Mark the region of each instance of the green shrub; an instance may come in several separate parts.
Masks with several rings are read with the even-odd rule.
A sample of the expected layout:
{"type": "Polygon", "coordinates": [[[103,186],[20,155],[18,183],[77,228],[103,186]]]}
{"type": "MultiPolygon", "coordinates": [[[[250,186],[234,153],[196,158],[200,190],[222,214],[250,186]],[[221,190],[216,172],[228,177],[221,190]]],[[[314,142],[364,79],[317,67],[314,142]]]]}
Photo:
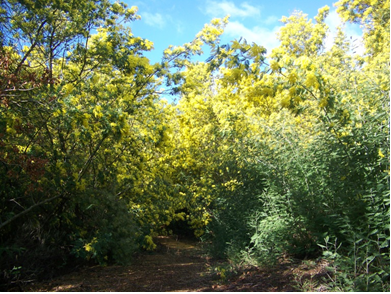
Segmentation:
{"type": "Polygon", "coordinates": [[[126,264],[131,262],[133,256],[140,246],[141,238],[141,234],[140,229],[137,225],[133,215],[128,211],[125,201],[116,199],[113,195],[108,192],[97,192],[83,199],[85,202],[78,204],[84,207],[82,214],[82,218],[79,217],[79,222],[74,219],[73,223],[79,223],[80,227],[74,237],[72,253],[77,257],[87,260],[94,260],[100,264],[106,264],[113,261],[120,264],[126,264]]]}
{"type": "Polygon", "coordinates": [[[229,171],[229,175],[226,175],[226,180],[216,188],[214,192],[216,195],[215,200],[211,207],[212,221],[206,226],[206,233],[203,239],[211,241],[210,252],[214,257],[235,259],[239,256],[241,251],[246,249],[251,241],[252,228],[248,224],[248,218],[261,208],[259,196],[264,190],[264,175],[256,168],[249,166],[241,168],[234,162],[228,162],[226,167],[221,168],[229,171]],[[239,183],[234,187],[226,185],[227,182],[232,182],[239,183]]]}

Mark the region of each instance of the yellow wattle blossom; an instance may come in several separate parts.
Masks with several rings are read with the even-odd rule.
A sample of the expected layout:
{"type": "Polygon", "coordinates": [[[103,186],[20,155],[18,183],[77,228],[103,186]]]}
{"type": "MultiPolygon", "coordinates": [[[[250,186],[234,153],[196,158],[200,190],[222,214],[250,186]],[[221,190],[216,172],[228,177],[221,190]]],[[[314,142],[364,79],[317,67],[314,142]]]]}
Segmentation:
{"type": "Polygon", "coordinates": [[[291,87],[289,90],[289,95],[290,97],[294,97],[296,93],[296,89],[297,91],[296,87],[291,87]]]}
{"type": "Polygon", "coordinates": [[[97,118],[101,118],[103,115],[101,111],[102,111],[102,107],[101,105],[97,105],[97,107],[96,105],[93,111],[94,116],[97,118]]]}
{"type": "Polygon", "coordinates": [[[153,49],[154,43],[148,40],[145,40],[145,46],[148,51],[153,49]]]}
{"type": "Polygon", "coordinates": [[[153,240],[152,236],[148,235],[144,237],[144,242],[145,244],[143,246],[146,250],[151,251],[155,249],[157,245],[153,242],[153,240]]]}
{"type": "Polygon", "coordinates": [[[291,98],[291,94],[290,94],[289,90],[283,90],[281,94],[281,101],[280,103],[282,107],[289,107],[290,105],[291,98]]]}
{"type": "Polygon", "coordinates": [[[310,66],[312,62],[311,59],[310,59],[306,56],[302,56],[295,60],[294,64],[299,66],[302,69],[306,69],[310,66]]]}
{"type": "Polygon", "coordinates": [[[53,117],[57,117],[63,112],[59,109],[58,109],[54,112],[53,113],[53,117]]]}
{"type": "Polygon", "coordinates": [[[86,181],[85,179],[81,179],[81,181],[76,182],[76,190],[81,191],[85,191],[87,182],[86,181]]]}
{"type": "Polygon", "coordinates": [[[94,237],[91,242],[84,245],[84,249],[88,252],[92,252],[94,250],[93,245],[97,243],[98,241],[96,237],[94,237]]]}
{"type": "Polygon", "coordinates": [[[311,72],[309,72],[306,77],[306,80],[304,84],[308,87],[313,87],[317,89],[319,88],[319,84],[316,76],[315,73],[311,72]]]}
{"type": "Polygon", "coordinates": [[[301,97],[296,95],[295,97],[294,95],[294,101],[297,103],[299,103],[303,101],[301,97]]]}
{"type": "Polygon", "coordinates": [[[328,99],[326,98],[322,98],[324,99],[321,99],[319,103],[319,107],[322,108],[326,107],[328,104],[328,99]]]}
{"type": "Polygon", "coordinates": [[[84,249],[88,252],[90,252],[94,249],[93,248],[89,242],[88,244],[84,245],[84,249]]]}
{"type": "Polygon", "coordinates": [[[290,84],[294,84],[297,81],[298,77],[297,72],[295,70],[291,71],[288,75],[288,80],[290,84]]]}
{"type": "Polygon", "coordinates": [[[65,93],[64,91],[65,96],[69,95],[73,90],[74,88],[72,84],[68,84],[64,86],[64,87],[65,93]]]}
{"type": "Polygon", "coordinates": [[[278,71],[280,68],[280,66],[278,62],[274,60],[273,59],[270,63],[270,67],[272,70],[273,71],[278,71]]]}

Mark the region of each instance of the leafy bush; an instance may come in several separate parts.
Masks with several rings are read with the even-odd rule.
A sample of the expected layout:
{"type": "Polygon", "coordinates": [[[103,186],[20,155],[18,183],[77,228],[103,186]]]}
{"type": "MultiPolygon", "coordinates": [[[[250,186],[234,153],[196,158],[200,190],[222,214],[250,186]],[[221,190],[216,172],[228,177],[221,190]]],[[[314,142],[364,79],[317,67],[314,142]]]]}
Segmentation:
{"type": "Polygon", "coordinates": [[[134,254],[140,246],[142,239],[141,234],[141,230],[134,217],[128,209],[124,200],[118,200],[110,193],[101,191],[94,193],[88,197],[81,197],[85,201],[78,204],[78,208],[79,212],[71,222],[77,226],[80,225],[79,230],[74,229],[73,242],[72,254],[79,258],[86,260],[94,260],[101,264],[106,264],[109,262],[115,262],[121,264],[126,264],[130,263],[134,254]]]}
{"type": "Polygon", "coordinates": [[[247,222],[250,216],[262,208],[259,199],[259,194],[261,194],[264,188],[264,176],[256,168],[248,166],[245,168],[239,168],[234,162],[228,162],[221,168],[226,170],[225,179],[215,190],[215,199],[210,208],[212,217],[210,222],[206,227],[206,234],[203,238],[212,242],[211,247],[211,255],[218,257],[228,257],[231,259],[237,259],[241,251],[249,245],[251,236],[252,229],[247,222]]]}
{"type": "Polygon", "coordinates": [[[383,291],[389,287],[389,191],[390,184],[389,173],[389,130],[387,97],[381,87],[371,84],[357,88],[346,85],[344,94],[357,104],[342,103],[343,97],[336,98],[333,110],[326,110],[319,115],[313,128],[311,140],[307,141],[303,150],[301,136],[297,128],[286,132],[283,125],[277,122],[264,143],[264,153],[260,160],[264,169],[268,171],[268,179],[269,189],[263,200],[267,208],[253,217],[252,224],[255,232],[252,238],[254,246],[251,250],[252,256],[265,258],[285,252],[301,257],[315,256],[320,253],[317,244],[323,244],[325,238],[337,241],[338,252],[332,255],[329,247],[323,247],[327,258],[333,257],[336,274],[333,281],[335,287],[343,291],[349,290],[362,291],[383,291]]]}

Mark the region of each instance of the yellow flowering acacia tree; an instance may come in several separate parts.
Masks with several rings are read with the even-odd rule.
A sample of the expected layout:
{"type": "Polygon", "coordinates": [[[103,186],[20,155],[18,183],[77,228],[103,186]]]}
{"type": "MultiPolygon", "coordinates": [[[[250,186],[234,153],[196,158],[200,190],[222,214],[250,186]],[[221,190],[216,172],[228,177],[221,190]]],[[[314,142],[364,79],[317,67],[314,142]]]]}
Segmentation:
{"type": "MultiPolygon", "coordinates": [[[[180,73],[183,81],[179,87],[181,98],[177,106],[175,137],[175,150],[172,163],[174,168],[173,178],[179,185],[179,194],[182,200],[182,206],[178,208],[187,213],[186,219],[191,227],[195,229],[195,234],[199,236],[204,235],[205,229],[210,233],[206,235],[221,240],[213,245],[216,254],[221,255],[225,254],[226,241],[231,241],[226,237],[239,239],[246,235],[246,221],[244,216],[252,211],[249,207],[255,208],[256,197],[252,197],[251,193],[258,194],[263,188],[262,175],[255,170],[254,154],[256,150],[252,145],[250,121],[249,113],[253,114],[254,109],[253,105],[258,103],[257,99],[245,97],[249,86],[260,74],[260,70],[256,68],[262,64],[265,50],[256,44],[250,45],[236,41],[233,45],[221,45],[217,42],[211,46],[212,57],[208,59],[207,63],[186,61],[186,65],[180,73]],[[231,225],[229,235],[224,237],[223,228],[219,225],[228,221],[231,225]],[[233,212],[237,216],[219,213],[222,211],[233,212]],[[244,57],[248,62],[240,62],[244,57]],[[232,224],[236,222],[236,230],[232,224]],[[250,59],[254,63],[250,66],[250,59]]],[[[211,22],[218,23],[218,19],[211,22]]]]}
{"type": "Polygon", "coordinates": [[[384,250],[389,247],[389,232],[386,225],[389,221],[389,125],[387,100],[389,89],[389,32],[388,5],[381,3],[366,3],[363,7],[343,1],[336,4],[341,15],[356,15],[348,19],[364,24],[364,41],[367,51],[363,57],[353,54],[353,46],[340,28],[331,48],[326,50],[324,43],[328,30],[324,21],[329,11],[328,7],[321,8],[314,22],[298,11],[282,20],[285,24],[279,34],[281,45],[273,50],[266,61],[261,47],[234,40],[230,45],[214,45],[208,63],[188,64],[183,74],[182,97],[178,106],[180,159],[188,190],[183,193],[200,208],[208,224],[204,230],[212,238],[217,254],[229,254],[233,257],[246,247],[245,253],[264,261],[285,251],[300,257],[319,255],[324,248],[324,254],[348,272],[344,280],[335,280],[333,286],[342,289],[387,289],[387,263],[390,257],[384,250]],[[239,202],[245,203],[253,216],[250,222],[241,224],[242,209],[239,202]],[[241,174],[246,169],[251,169],[251,180],[245,182],[241,174]],[[253,186],[249,193],[243,191],[255,181],[265,181],[265,185],[253,186]],[[343,247],[331,249],[330,240],[335,241],[343,247]],[[354,272],[348,270],[355,258],[354,272]]]}
{"type": "Polygon", "coordinates": [[[213,254],[241,262],[270,263],[286,252],[299,258],[325,256],[335,271],[329,289],[389,291],[389,3],[377,0],[353,1],[342,0],[335,4],[343,20],[362,24],[366,52],[361,56],[354,53],[354,45],[339,27],[331,49],[324,46],[329,31],[325,21],[330,8],[320,8],[313,21],[299,11],[281,20],[284,25],[278,34],[280,45],[267,56],[262,44],[249,44],[242,39],[221,45],[219,39],[229,18],[214,19],[201,30],[190,43],[164,50],[161,64],[152,65],[142,52],[153,49],[152,42],[136,36],[119,22],[137,20],[137,7],[128,8],[121,2],[87,1],[73,5],[62,1],[46,3],[8,1],[1,2],[0,17],[0,186],[0,226],[1,250],[6,253],[0,262],[4,279],[9,279],[18,256],[24,261],[21,268],[41,268],[55,257],[73,256],[105,264],[111,260],[126,262],[138,248],[155,249],[154,236],[175,232],[175,224],[186,222],[197,237],[211,240],[213,254]],[[193,62],[193,56],[203,54],[204,46],[209,46],[211,56],[204,62],[193,62]],[[167,94],[178,95],[178,104],[169,104],[162,99],[167,94]]]}
{"type": "Polygon", "coordinates": [[[128,8],[122,3],[85,1],[73,6],[61,1],[54,3],[7,1],[1,4],[2,26],[0,71],[1,75],[0,108],[1,213],[0,234],[6,258],[1,260],[3,278],[8,279],[17,256],[24,256],[20,265],[25,272],[34,267],[38,276],[50,264],[45,261],[69,257],[69,253],[79,258],[94,259],[101,263],[111,260],[127,262],[149,232],[156,211],[151,203],[164,203],[163,208],[170,205],[167,198],[159,202],[156,198],[164,199],[167,175],[164,161],[170,147],[170,131],[166,106],[158,101],[157,88],[159,84],[157,76],[162,67],[151,65],[142,52],[152,49],[153,43],[133,35],[130,29],[123,27],[118,23],[138,19],[136,7],[128,8]],[[15,38],[23,39],[23,47],[19,48],[15,38]]]}
{"type": "Polygon", "coordinates": [[[286,251],[302,256],[316,255],[321,243],[325,256],[335,260],[336,269],[342,267],[346,274],[337,273],[338,278],[332,283],[338,289],[383,290],[389,288],[387,281],[389,256],[386,252],[389,247],[389,224],[389,111],[388,95],[389,91],[389,4],[367,3],[364,8],[342,1],[336,4],[345,15],[356,15],[350,19],[364,24],[364,40],[367,50],[364,56],[354,55],[352,46],[340,30],[331,49],[326,50],[323,45],[327,29],[323,21],[329,8],[320,9],[314,23],[306,19],[305,15],[298,13],[282,20],[287,24],[280,32],[281,45],[271,52],[268,79],[272,79],[273,90],[270,95],[276,106],[270,116],[265,119],[261,116],[253,117],[260,130],[253,134],[261,141],[260,161],[263,168],[267,169],[269,190],[263,196],[268,205],[265,216],[255,215],[252,225],[255,230],[252,240],[254,246],[249,248],[259,258],[268,260],[271,254],[286,251]],[[339,245],[332,248],[331,239],[339,245]],[[381,23],[381,27],[376,28],[376,23],[381,23]]]}

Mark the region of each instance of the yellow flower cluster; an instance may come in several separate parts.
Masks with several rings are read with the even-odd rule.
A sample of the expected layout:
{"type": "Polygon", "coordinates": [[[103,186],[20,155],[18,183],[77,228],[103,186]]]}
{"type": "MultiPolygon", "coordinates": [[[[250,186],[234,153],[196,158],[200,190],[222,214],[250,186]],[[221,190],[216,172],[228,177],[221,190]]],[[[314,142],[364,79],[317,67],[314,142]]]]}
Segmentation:
{"type": "Polygon", "coordinates": [[[319,84],[316,76],[314,72],[308,72],[306,78],[305,82],[303,83],[308,87],[315,87],[313,88],[317,89],[319,88],[319,84]]]}

